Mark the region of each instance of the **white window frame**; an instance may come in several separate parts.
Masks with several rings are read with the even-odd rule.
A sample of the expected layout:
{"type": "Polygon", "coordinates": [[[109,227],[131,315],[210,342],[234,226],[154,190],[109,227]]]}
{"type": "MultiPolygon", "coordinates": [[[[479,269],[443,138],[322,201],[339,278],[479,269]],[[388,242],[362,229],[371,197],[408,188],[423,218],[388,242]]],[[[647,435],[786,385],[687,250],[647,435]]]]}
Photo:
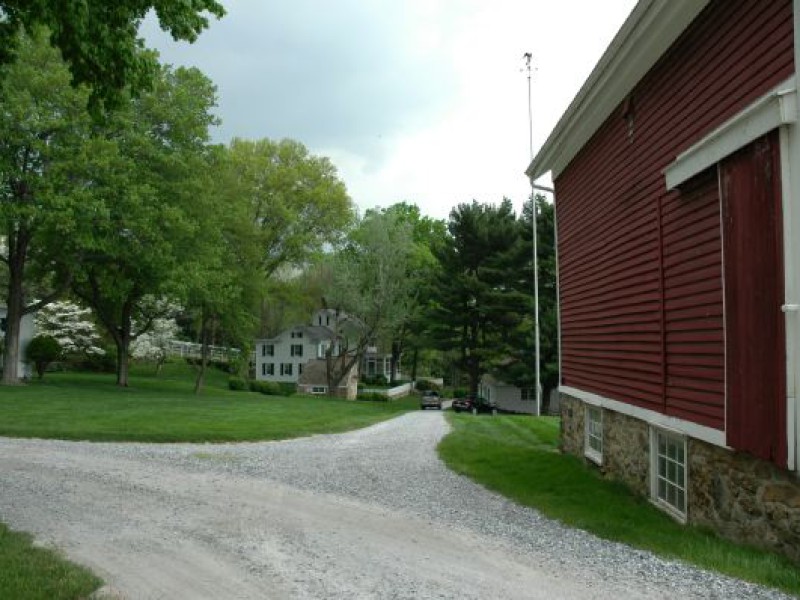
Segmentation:
{"type": "Polygon", "coordinates": [[[295,357],[302,357],[303,355],[303,345],[301,344],[292,344],[290,347],[290,356],[295,357]]]}
{"type": "Polygon", "coordinates": [[[293,363],[280,363],[280,372],[281,376],[293,376],[293,363]]]}
{"type": "Polygon", "coordinates": [[[327,386],[312,386],[311,389],[311,394],[320,395],[326,394],[327,392],[327,386]]]}
{"type": "Polygon", "coordinates": [[[264,344],[262,348],[262,356],[274,356],[274,344],[264,344]]]}
{"type": "Polygon", "coordinates": [[[585,435],[584,444],[584,453],[585,457],[599,465],[603,465],[603,443],[604,445],[603,412],[600,407],[585,404],[584,431],[585,435]],[[593,445],[593,441],[598,442],[593,445]]]}
{"type": "Polygon", "coordinates": [[[265,375],[269,375],[274,376],[274,363],[264,363],[265,368],[266,366],[266,371],[265,375]]]}
{"type": "Polygon", "coordinates": [[[651,466],[650,470],[651,490],[651,501],[681,523],[687,523],[689,497],[688,488],[689,476],[687,438],[681,434],[660,428],[650,427],[650,448],[651,466]],[[680,449],[675,456],[671,456],[669,443],[680,449]],[[676,495],[676,503],[670,502],[671,491],[676,495]],[[662,454],[660,443],[663,438],[665,442],[665,450],[662,454]],[[682,495],[682,503],[677,500],[682,495]]]}

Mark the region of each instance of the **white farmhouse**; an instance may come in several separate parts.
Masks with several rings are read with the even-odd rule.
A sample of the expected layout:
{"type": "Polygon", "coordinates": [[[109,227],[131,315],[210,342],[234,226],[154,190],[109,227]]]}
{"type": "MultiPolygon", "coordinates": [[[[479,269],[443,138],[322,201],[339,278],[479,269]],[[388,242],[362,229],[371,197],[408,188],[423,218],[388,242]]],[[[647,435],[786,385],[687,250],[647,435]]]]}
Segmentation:
{"type": "MultiPolygon", "coordinates": [[[[299,325],[286,330],[276,337],[256,340],[255,349],[256,380],[292,383],[296,383],[303,372],[304,367],[309,361],[324,358],[327,349],[334,339],[333,320],[334,316],[333,311],[323,309],[314,314],[313,325],[299,325]]],[[[334,353],[339,349],[334,348],[334,353]]]]}

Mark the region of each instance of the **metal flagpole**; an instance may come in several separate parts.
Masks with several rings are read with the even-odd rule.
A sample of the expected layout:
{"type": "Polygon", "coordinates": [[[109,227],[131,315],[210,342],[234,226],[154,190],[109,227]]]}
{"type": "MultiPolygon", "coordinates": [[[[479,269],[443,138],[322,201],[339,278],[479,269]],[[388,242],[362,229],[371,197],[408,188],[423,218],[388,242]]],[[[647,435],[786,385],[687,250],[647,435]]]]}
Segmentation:
{"type": "MultiPolygon", "coordinates": [[[[534,298],[535,364],[536,404],[536,415],[540,417],[541,411],[540,355],[539,295],[538,288],[538,263],[537,240],[537,212],[534,181],[531,179],[532,190],[531,195],[532,227],[533,257],[534,298]]],[[[526,63],[528,94],[529,138],[529,146],[530,160],[533,161],[532,116],[531,75],[531,68],[532,54],[528,52],[523,55],[526,63]]]]}

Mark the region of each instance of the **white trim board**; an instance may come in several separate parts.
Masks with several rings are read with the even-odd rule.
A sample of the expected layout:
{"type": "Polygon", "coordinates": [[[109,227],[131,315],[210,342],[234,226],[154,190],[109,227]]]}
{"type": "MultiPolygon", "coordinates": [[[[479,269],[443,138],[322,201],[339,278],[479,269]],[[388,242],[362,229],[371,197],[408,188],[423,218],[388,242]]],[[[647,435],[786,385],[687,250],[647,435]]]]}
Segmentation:
{"type": "Polygon", "coordinates": [[[534,179],[551,170],[555,179],[605,121],[613,111],[688,27],[706,6],[710,0],[640,0],[636,5],[551,133],[526,170],[526,175],[534,179]]]}
{"type": "Polygon", "coordinates": [[[615,400],[610,399],[590,392],[568,386],[560,386],[559,391],[591,405],[597,406],[636,418],[653,426],[700,440],[716,446],[727,448],[725,437],[725,432],[653,411],[615,400]]]}
{"type": "Polygon", "coordinates": [[[671,190],[758,138],[775,129],[797,121],[797,94],[793,77],[782,83],[714,130],[681,154],[664,170],[667,190],[671,190]]]}

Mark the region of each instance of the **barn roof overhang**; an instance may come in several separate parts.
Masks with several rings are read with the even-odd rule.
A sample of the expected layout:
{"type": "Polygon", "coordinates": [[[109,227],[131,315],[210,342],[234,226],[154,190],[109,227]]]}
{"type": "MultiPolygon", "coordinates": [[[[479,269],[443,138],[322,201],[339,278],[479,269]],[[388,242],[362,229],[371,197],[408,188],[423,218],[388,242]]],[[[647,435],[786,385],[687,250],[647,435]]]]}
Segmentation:
{"type": "Polygon", "coordinates": [[[631,13],[527,169],[526,174],[533,181],[550,170],[555,179],[644,76],[705,7],[710,0],[640,0],[631,13]]]}

